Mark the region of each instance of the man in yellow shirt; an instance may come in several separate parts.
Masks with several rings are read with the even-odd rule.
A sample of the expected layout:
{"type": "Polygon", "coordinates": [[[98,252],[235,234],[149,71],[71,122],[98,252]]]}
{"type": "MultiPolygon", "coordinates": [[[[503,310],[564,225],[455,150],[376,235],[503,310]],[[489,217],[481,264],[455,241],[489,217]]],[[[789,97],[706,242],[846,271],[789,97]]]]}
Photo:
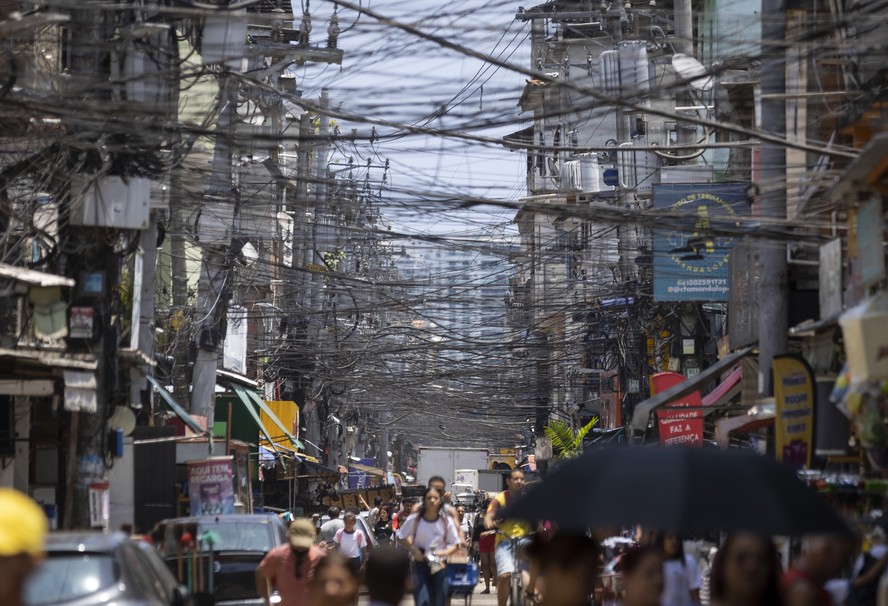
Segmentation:
{"type": "Polygon", "coordinates": [[[519,543],[526,539],[532,531],[531,526],[526,522],[514,520],[500,520],[500,511],[514,499],[523,493],[525,485],[525,478],[522,470],[516,468],[511,471],[507,481],[508,489],[491,500],[484,521],[485,527],[489,529],[499,528],[496,538],[495,556],[497,576],[496,588],[498,606],[507,606],[510,590],[511,574],[518,572],[522,574],[525,588],[529,587],[530,578],[527,569],[526,562],[522,562],[521,571],[516,570],[515,564],[516,560],[513,554],[519,543]]]}

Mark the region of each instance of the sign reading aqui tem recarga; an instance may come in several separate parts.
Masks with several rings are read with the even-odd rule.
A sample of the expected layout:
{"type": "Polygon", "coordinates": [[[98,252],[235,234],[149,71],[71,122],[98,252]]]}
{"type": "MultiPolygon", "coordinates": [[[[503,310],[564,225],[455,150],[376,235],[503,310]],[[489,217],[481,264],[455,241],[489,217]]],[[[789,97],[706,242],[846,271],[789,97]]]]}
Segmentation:
{"type": "Polygon", "coordinates": [[[234,504],[233,465],[232,456],[187,462],[188,484],[190,500],[190,510],[192,516],[227,514],[234,514],[234,504]]]}
{"type": "Polygon", "coordinates": [[[816,408],[816,393],[813,371],[804,359],[791,353],[774,357],[772,365],[775,405],[775,451],[777,459],[795,468],[810,467],[813,453],[813,436],[814,412],[816,408]]]}
{"type": "Polygon", "coordinates": [[[727,301],[729,291],[728,258],[735,239],[728,234],[738,227],[736,219],[749,213],[747,184],[728,183],[724,184],[701,184],[655,185],[653,189],[653,206],[668,212],[654,227],[653,275],[654,297],[655,301],[727,301]]]}

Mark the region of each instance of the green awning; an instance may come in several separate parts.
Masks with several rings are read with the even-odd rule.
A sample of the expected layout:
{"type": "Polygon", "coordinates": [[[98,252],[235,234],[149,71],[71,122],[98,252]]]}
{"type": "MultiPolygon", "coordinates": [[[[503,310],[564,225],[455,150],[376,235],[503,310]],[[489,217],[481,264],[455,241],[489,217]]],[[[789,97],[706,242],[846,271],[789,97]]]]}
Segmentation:
{"type": "Polygon", "coordinates": [[[152,376],[145,375],[149,382],[156,388],[167,405],[192,431],[198,434],[203,434],[207,431],[180,405],[176,402],[172,395],[152,376]]]}
{"type": "Polygon", "coordinates": [[[253,400],[259,407],[283,433],[290,441],[296,451],[300,449],[304,450],[304,445],[290,433],[262,398],[260,398],[256,392],[252,390],[244,390],[253,400]]]}
{"type": "Polygon", "coordinates": [[[272,450],[277,453],[277,447],[265,429],[257,412],[252,403],[247,391],[238,385],[232,384],[231,386],[238,397],[241,401],[261,432],[269,443],[272,450]]]}

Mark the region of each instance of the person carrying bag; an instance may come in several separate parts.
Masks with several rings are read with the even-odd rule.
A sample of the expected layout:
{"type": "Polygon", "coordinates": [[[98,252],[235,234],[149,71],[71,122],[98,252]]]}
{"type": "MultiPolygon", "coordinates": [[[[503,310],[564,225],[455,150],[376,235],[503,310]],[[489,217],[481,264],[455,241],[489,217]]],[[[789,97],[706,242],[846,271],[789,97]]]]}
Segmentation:
{"type": "Polygon", "coordinates": [[[415,606],[444,606],[447,598],[447,582],[446,561],[459,547],[459,534],[451,516],[442,514],[442,495],[436,488],[430,488],[425,491],[422,505],[419,511],[410,515],[400,526],[397,535],[398,542],[408,550],[413,560],[413,592],[415,606]]]}

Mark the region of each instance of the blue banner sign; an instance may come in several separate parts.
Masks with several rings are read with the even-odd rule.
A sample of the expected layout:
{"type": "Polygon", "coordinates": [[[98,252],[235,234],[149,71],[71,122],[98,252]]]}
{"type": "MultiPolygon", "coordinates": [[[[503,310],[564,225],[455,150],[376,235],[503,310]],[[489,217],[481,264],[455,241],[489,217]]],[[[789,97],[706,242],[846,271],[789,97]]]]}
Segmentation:
{"type": "Polygon", "coordinates": [[[654,227],[653,284],[655,301],[727,301],[729,288],[728,273],[728,258],[735,239],[723,232],[740,228],[735,218],[749,214],[750,208],[746,192],[749,185],[741,183],[699,184],[655,185],[653,189],[653,204],[655,208],[666,211],[668,215],[654,227]]]}

